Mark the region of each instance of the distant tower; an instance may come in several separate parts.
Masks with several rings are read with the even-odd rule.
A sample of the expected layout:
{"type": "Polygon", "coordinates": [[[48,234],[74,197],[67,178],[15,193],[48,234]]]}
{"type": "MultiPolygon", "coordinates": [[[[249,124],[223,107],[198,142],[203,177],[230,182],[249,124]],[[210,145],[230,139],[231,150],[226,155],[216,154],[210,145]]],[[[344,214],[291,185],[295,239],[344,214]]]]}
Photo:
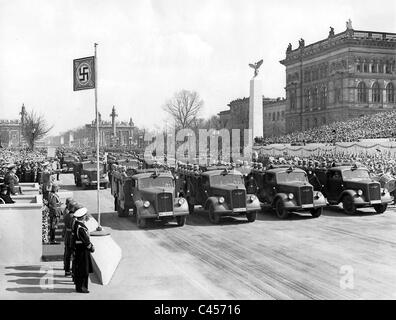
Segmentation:
{"type": "Polygon", "coordinates": [[[112,120],[112,137],[113,143],[115,146],[116,134],[116,123],[115,118],[119,115],[117,114],[116,113],[115,106],[113,106],[112,110],[112,114],[111,112],[110,116],[112,120]]]}
{"type": "Polygon", "coordinates": [[[27,114],[26,109],[23,102],[20,114],[21,118],[20,118],[19,135],[19,144],[21,147],[22,143],[22,131],[26,118],[27,114]]]}

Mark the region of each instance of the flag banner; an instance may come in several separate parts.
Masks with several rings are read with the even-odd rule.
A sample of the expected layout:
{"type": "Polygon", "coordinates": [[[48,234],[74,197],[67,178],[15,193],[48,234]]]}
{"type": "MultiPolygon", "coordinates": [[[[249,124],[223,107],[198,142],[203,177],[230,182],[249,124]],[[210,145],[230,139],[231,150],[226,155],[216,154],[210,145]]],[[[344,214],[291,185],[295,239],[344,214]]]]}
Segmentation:
{"type": "Polygon", "coordinates": [[[95,57],[94,56],[90,57],[87,57],[73,60],[73,87],[74,91],[90,89],[94,89],[96,84],[95,81],[95,57]]]}

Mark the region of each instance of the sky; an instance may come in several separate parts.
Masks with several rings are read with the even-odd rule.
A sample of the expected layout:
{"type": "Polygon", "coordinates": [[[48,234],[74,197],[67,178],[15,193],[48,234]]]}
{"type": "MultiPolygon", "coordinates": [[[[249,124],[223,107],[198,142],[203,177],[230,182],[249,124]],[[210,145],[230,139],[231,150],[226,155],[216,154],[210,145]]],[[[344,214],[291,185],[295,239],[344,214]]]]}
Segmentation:
{"type": "Polygon", "coordinates": [[[94,118],[94,90],[73,91],[72,60],[93,55],[95,42],[97,43],[98,107],[103,120],[109,120],[112,106],[116,107],[119,120],[127,120],[131,117],[136,125],[143,128],[162,128],[169,119],[162,108],[165,102],[181,89],[197,91],[204,102],[201,117],[208,117],[228,108],[227,104],[232,100],[249,96],[249,82],[254,72],[247,64],[264,59],[260,72],[263,82],[263,92],[266,97],[285,97],[285,68],[278,62],[283,59],[289,41],[295,49],[301,36],[307,45],[327,37],[331,25],[336,33],[345,31],[345,22],[350,18],[354,29],[392,32],[396,33],[396,0],[334,0],[330,1],[306,0],[293,1],[289,0],[130,0],[49,0],[45,1],[25,0],[0,0],[0,119],[17,119],[23,102],[28,111],[33,110],[44,115],[53,128],[49,134],[53,135],[91,122],[94,118]]]}

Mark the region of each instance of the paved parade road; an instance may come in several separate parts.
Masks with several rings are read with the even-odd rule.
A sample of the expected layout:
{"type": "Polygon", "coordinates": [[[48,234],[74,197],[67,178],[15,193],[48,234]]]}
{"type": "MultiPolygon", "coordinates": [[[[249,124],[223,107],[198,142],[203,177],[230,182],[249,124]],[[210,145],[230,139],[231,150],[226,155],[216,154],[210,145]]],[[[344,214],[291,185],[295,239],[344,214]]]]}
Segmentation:
{"type": "MultiPolygon", "coordinates": [[[[108,188],[101,191],[102,225],[110,229],[112,236],[122,249],[123,257],[110,284],[106,286],[90,283],[91,294],[87,295],[75,294],[70,280],[63,278],[62,264],[58,262],[45,263],[41,266],[10,267],[2,268],[0,283],[1,287],[0,298],[27,299],[67,299],[71,298],[98,299],[396,299],[396,214],[393,208],[381,215],[375,214],[373,210],[365,210],[354,216],[347,216],[338,208],[327,209],[320,218],[314,219],[308,214],[296,214],[287,220],[279,220],[270,212],[260,213],[255,223],[247,223],[245,218],[228,218],[219,225],[211,225],[204,211],[188,217],[185,227],[179,227],[174,223],[166,225],[156,223],[143,230],[137,229],[134,217],[119,218],[113,210],[113,199],[108,188]],[[42,278],[48,268],[54,268],[51,288],[47,290],[41,288],[42,278]],[[29,276],[37,279],[31,283],[26,282],[29,276]]],[[[73,175],[62,175],[63,189],[74,190],[74,198],[94,212],[96,207],[96,190],[81,190],[73,186],[73,175]]]]}

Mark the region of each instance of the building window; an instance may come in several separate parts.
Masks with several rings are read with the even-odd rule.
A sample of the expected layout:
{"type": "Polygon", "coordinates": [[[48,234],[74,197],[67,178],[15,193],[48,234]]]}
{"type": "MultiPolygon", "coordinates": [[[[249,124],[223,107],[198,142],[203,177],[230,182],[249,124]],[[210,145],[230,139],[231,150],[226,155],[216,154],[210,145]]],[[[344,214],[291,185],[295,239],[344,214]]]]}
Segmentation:
{"type": "Polygon", "coordinates": [[[296,108],[296,103],[297,101],[296,94],[295,90],[291,92],[290,95],[290,108],[291,110],[295,110],[296,108]]]}
{"type": "Polygon", "coordinates": [[[394,88],[393,83],[388,83],[388,85],[386,87],[386,92],[387,102],[392,103],[394,103],[394,88]]]}
{"type": "Polygon", "coordinates": [[[384,71],[384,67],[382,63],[381,62],[378,66],[378,71],[379,73],[383,73],[384,71]]]}
{"type": "Polygon", "coordinates": [[[310,106],[310,91],[311,90],[307,89],[305,91],[305,109],[308,110],[310,106]]]}
{"type": "Polygon", "coordinates": [[[306,129],[309,129],[309,119],[306,119],[305,123],[306,121],[306,129]]]}
{"type": "Polygon", "coordinates": [[[327,88],[328,87],[324,86],[321,88],[320,101],[320,106],[324,106],[326,105],[327,95],[327,88]]]}
{"type": "Polygon", "coordinates": [[[340,102],[341,98],[341,89],[338,87],[336,87],[335,90],[335,102],[340,102]]]}
{"type": "Polygon", "coordinates": [[[366,103],[367,101],[367,93],[366,86],[364,82],[360,82],[358,85],[358,102],[362,103],[366,103]]]}
{"type": "Polygon", "coordinates": [[[313,91],[313,99],[312,97],[313,103],[313,108],[316,109],[318,105],[318,90],[316,86],[313,91]]]}
{"type": "Polygon", "coordinates": [[[317,127],[318,125],[316,116],[313,120],[313,127],[317,127]]]}
{"type": "Polygon", "coordinates": [[[275,121],[275,111],[272,115],[272,121],[275,121]]]}
{"type": "Polygon", "coordinates": [[[326,117],[322,117],[322,123],[323,125],[326,124],[326,117]]]}
{"type": "Polygon", "coordinates": [[[361,72],[361,65],[359,62],[356,66],[356,68],[357,72],[361,72]]]}
{"type": "Polygon", "coordinates": [[[281,115],[282,120],[284,120],[285,116],[285,111],[283,111],[282,110],[281,115]]]}
{"type": "Polygon", "coordinates": [[[380,88],[378,82],[375,82],[372,86],[372,102],[377,103],[379,103],[381,101],[380,94],[380,88]]]}
{"type": "Polygon", "coordinates": [[[280,119],[280,113],[278,110],[277,115],[277,121],[281,120],[280,119]]]}
{"type": "Polygon", "coordinates": [[[365,63],[363,65],[363,72],[367,73],[368,71],[368,65],[369,64],[365,63]]]}
{"type": "Polygon", "coordinates": [[[376,65],[374,62],[371,66],[371,73],[376,73],[377,72],[376,69],[376,65]]]}

